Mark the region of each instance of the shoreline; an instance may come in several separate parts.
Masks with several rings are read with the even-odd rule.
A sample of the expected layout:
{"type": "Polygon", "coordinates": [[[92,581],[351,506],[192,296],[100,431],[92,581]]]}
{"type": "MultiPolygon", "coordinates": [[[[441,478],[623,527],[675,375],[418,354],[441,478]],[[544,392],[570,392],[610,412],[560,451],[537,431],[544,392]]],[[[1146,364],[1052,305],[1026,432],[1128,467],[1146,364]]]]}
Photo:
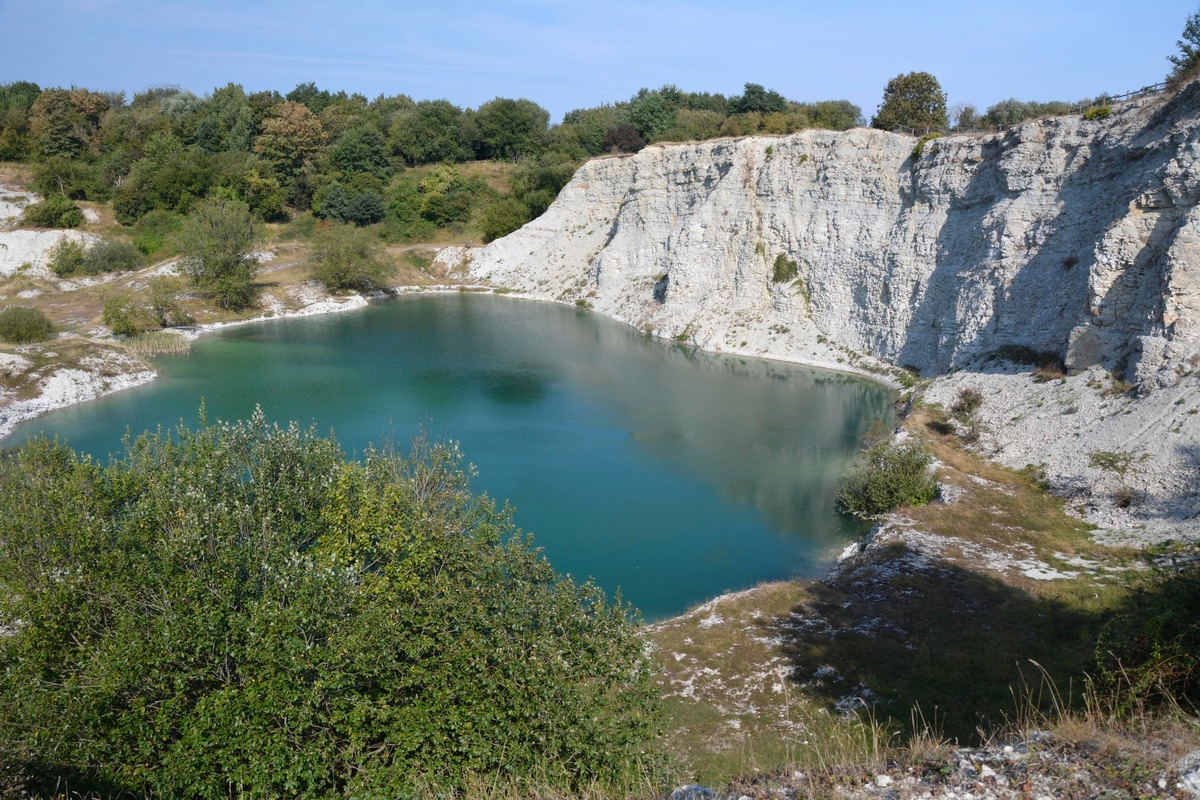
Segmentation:
{"type": "MultiPolygon", "coordinates": [[[[1151,457],[1132,480],[1147,502],[1130,508],[1119,507],[1105,494],[1113,478],[1087,464],[1089,451],[1145,448],[1160,433],[1145,420],[1162,418],[1164,402],[1177,407],[1194,393],[1191,385],[1124,402],[1120,413],[1096,414],[1111,426],[1089,426],[1071,442],[1062,437],[1039,450],[1031,443],[1044,440],[1047,427],[1061,426],[1066,421],[1078,424],[1091,414],[1071,418],[1069,409],[1081,403],[1100,405],[1109,390],[1099,387],[1096,375],[1086,373],[1062,378],[1061,385],[1040,384],[1018,370],[1005,374],[983,369],[932,377],[921,390],[926,399],[948,408],[956,392],[968,386],[984,388],[990,399],[981,412],[986,434],[976,449],[992,462],[1018,470],[1027,463],[1049,463],[1053,491],[1065,499],[1072,514],[1096,526],[1095,539],[1142,548],[1173,538],[1188,540],[1200,538],[1200,499],[1174,485],[1186,483],[1187,476],[1159,453],[1151,457]],[[1153,491],[1167,484],[1175,488],[1170,495],[1159,499],[1153,491]],[[1062,395],[1042,413],[1040,398],[1062,395]],[[1138,429],[1138,438],[1130,439],[1130,427],[1138,429]]],[[[803,352],[766,353],[712,345],[712,341],[680,341],[594,309],[544,295],[478,283],[391,286],[373,297],[351,294],[339,298],[324,294],[296,309],[285,309],[277,302],[262,315],[240,320],[205,324],[166,331],[193,340],[206,333],[246,324],[351,311],[366,307],[373,300],[428,294],[472,293],[549,303],[599,314],[652,337],[714,354],[771,361],[856,376],[901,394],[908,388],[891,374],[828,358],[807,357],[803,352]]],[[[91,369],[61,368],[40,379],[42,390],[33,398],[12,401],[0,411],[0,447],[18,425],[53,411],[147,383],[158,377],[152,367],[114,348],[104,348],[111,358],[93,360],[91,369]]],[[[1189,403],[1180,409],[1180,424],[1189,428],[1200,423],[1189,403]]]]}

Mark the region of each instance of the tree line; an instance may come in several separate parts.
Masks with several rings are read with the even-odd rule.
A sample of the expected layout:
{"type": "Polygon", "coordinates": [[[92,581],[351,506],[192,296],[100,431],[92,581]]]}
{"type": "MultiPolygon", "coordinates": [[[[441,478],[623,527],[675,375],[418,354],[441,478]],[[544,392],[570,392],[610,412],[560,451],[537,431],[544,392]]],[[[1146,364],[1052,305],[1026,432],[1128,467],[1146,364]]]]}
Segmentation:
{"type": "Polygon", "coordinates": [[[150,86],[127,102],[124,93],[43,87],[22,81],[0,85],[0,160],[32,162],[35,189],[45,196],[111,203],[119,223],[155,229],[172,224],[164,215],[186,215],[198,200],[220,198],[243,201],[261,221],[281,220],[296,211],[360,226],[379,225],[381,236],[392,241],[427,238],[431,231],[480,213],[487,217],[486,237],[504,235],[543,211],[583,160],[603,153],[636,151],[648,143],[764,133],[787,133],[805,128],[845,129],[861,123],[861,111],[847,100],[799,103],[751,82],[739,96],[687,92],[672,86],[640,90],[627,101],[570,111],[559,124],[551,125],[549,112],[529,99],[497,98],[471,110],[444,99],[416,101],[405,94],[368,98],[303,82],[285,95],[275,91],[250,92],[232,82],[202,97],[174,86],[150,86]],[[467,179],[454,166],[475,159],[514,162],[510,190],[502,195],[480,180],[467,179]],[[405,176],[407,168],[443,164],[435,175],[405,176]]]}

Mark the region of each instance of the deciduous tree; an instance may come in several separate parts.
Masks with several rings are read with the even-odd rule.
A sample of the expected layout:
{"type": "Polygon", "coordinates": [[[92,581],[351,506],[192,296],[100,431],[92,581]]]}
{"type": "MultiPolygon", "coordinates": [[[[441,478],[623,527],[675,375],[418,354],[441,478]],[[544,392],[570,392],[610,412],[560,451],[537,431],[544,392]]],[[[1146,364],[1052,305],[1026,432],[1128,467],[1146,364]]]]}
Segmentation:
{"type": "Polygon", "coordinates": [[[947,114],[946,97],[936,77],[927,72],[913,72],[896,76],[888,83],[884,92],[883,101],[871,123],[872,127],[888,130],[892,130],[903,127],[918,130],[939,129],[947,126],[947,114]]]}
{"type": "Polygon", "coordinates": [[[193,209],[180,234],[181,267],[195,286],[211,295],[220,308],[239,310],[253,305],[255,299],[254,278],[257,263],[253,251],[256,238],[254,223],[249,207],[240,201],[217,199],[199,203],[193,209]]]}

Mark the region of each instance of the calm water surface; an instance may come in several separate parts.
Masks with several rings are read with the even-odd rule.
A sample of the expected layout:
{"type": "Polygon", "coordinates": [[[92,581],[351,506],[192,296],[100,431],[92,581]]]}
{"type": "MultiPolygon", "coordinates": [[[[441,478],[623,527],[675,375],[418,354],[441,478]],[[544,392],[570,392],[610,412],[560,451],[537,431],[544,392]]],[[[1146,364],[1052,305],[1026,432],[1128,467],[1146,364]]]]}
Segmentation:
{"type": "Polygon", "coordinates": [[[315,423],[321,432],[332,430],[347,452],[361,452],[369,442],[409,440],[423,431],[432,438],[457,440],[479,473],[474,487],[515,505],[518,525],[532,533],[556,569],[580,578],[593,577],[610,592],[618,588],[650,619],[668,616],[720,593],[767,580],[817,573],[840,547],[864,528],[833,513],[833,491],[865,430],[892,417],[890,392],[858,378],[771,362],[708,354],[644,336],[620,323],[562,306],[489,296],[449,295],[402,298],[344,314],[261,323],[207,335],[196,342],[190,355],[157,358],[160,378],[151,384],[41,417],[19,428],[7,445],[44,431],[100,458],[120,449],[124,432],[195,423],[202,399],[210,419],[246,419],[258,403],[272,420],[315,423]]]}

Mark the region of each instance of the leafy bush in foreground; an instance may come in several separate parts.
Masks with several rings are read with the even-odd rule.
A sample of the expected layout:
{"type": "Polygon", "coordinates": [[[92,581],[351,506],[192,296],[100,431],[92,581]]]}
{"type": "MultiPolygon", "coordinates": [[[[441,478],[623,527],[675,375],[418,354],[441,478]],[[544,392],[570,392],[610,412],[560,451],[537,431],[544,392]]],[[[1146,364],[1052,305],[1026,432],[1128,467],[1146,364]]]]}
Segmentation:
{"type": "Polygon", "coordinates": [[[269,426],[258,412],[250,422],[144,435],[105,466],[43,439],[0,455],[0,623],[11,633],[0,638],[0,751],[19,754],[25,770],[46,788],[61,779],[78,792],[176,797],[259,796],[405,796],[415,785],[453,788],[479,775],[537,779],[565,787],[623,783],[645,766],[644,746],[657,725],[643,642],[623,605],[608,603],[596,587],[561,579],[513,525],[508,511],[471,492],[456,447],[418,444],[407,459],[371,449],[360,463],[348,463],[336,442],[298,429],[269,426]]]}
{"type": "Polygon", "coordinates": [[[868,448],[863,454],[861,462],[847,473],[837,493],[836,502],[840,512],[863,518],[876,518],[903,506],[927,504],[937,497],[939,485],[927,469],[932,460],[930,452],[915,444],[895,444],[884,442],[868,448]]]}
{"type": "Polygon", "coordinates": [[[38,309],[22,306],[9,306],[0,312],[0,340],[11,343],[26,343],[40,341],[50,338],[54,333],[53,323],[38,309]]]}

